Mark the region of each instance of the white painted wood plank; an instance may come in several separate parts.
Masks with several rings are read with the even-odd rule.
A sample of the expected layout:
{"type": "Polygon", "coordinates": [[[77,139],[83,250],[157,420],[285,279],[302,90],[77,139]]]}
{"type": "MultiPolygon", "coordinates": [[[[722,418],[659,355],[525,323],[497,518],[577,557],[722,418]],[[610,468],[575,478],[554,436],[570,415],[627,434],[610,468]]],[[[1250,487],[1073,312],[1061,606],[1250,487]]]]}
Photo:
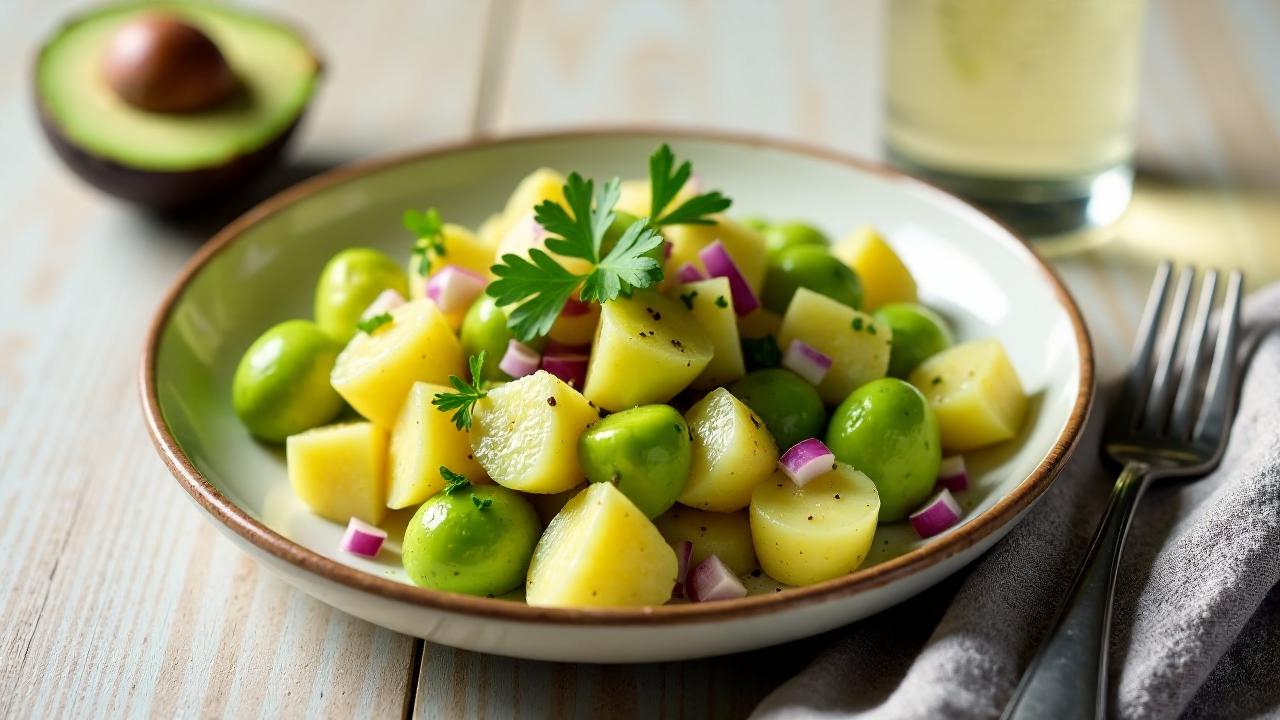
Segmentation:
{"type": "MultiPolygon", "coordinates": [[[[107,201],[68,175],[38,137],[26,78],[34,41],[48,33],[75,2],[12,4],[0,9],[0,123],[5,168],[0,177],[0,416],[0,665],[0,717],[217,716],[397,716],[406,709],[417,642],[334,611],[276,580],[219,536],[187,499],[156,457],[141,425],[135,375],[142,339],[153,308],[183,261],[223,219],[219,215],[170,225],[107,201]]],[[[405,4],[384,13],[346,3],[326,2],[269,9],[301,19],[329,62],[325,85],[299,140],[299,165],[309,172],[339,161],[467,135],[472,124],[485,3],[405,4]]]]}

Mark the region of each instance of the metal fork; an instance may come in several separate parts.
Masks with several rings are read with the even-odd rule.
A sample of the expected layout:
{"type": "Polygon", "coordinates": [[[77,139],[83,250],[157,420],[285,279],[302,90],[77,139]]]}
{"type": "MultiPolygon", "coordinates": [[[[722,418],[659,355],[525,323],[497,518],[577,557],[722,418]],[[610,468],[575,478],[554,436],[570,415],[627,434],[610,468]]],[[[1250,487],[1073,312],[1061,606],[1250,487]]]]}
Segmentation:
{"type": "Polygon", "coordinates": [[[1113,592],[1124,541],[1136,506],[1148,484],[1156,479],[1201,476],[1213,469],[1222,457],[1234,412],[1240,306],[1243,278],[1239,271],[1231,272],[1215,329],[1210,327],[1219,274],[1210,270],[1203,279],[1189,336],[1182,343],[1196,270],[1183,267],[1174,288],[1167,321],[1162,323],[1172,275],[1172,264],[1167,261],[1159,266],[1140,324],[1127,377],[1105,427],[1103,451],[1123,468],[1114,486],[1107,508],[1055,625],[1023,677],[1003,715],[1008,720],[1086,718],[1103,718],[1106,713],[1107,658],[1113,592]],[[1207,347],[1214,348],[1206,379],[1202,381],[1207,347]]]}

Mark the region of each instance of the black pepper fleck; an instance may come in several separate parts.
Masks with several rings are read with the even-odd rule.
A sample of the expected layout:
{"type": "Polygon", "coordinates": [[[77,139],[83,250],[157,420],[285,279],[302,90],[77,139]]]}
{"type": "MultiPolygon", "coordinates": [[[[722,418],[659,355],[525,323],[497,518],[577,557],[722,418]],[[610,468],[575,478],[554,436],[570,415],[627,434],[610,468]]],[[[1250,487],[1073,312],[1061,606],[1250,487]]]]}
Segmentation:
{"type": "Polygon", "coordinates": [[[557,404],[556,398],[552,396],[547,398],[547,404],[552,407],[555,407],[557,404]]]}

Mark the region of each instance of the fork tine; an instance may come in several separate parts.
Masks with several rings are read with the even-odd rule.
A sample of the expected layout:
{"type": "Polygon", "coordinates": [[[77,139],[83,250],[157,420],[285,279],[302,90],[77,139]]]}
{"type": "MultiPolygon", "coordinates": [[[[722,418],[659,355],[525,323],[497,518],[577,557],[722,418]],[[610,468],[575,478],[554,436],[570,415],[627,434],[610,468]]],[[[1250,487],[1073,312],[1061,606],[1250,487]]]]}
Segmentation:
{"type": "Polygon", "coordinates": [[[1193,442],[1211,443],[1219,449],[1227,433],[1226,424],[1234,391],[1239,330],[1239,319],[1243,278],[1240,270],[1235,270],[1230,274],[1223,307],[1219,316],[1215,350],[1201,412],[1193,434],[1193,442]]]}
{"type": "Polygon", "coordinates": [[[1170,419],[1170,435],[1181,440],[1188,439],[1195,422],[1195,404],[1206,347],[1212,308],[1215,297],[1219,275],[1217,270],[1209,270],[1203,279],[1195,316],[1184,354],[1183,369],[1170,419]]]}
{"type": "Polygon", "coordinates": [[[1168,292],[1172,263],[1168,259],[1159,265],[1139,324],[1129,370],[1116,408],[1121,412],[1129,411],[1133,413],[1128,419],[1130,430],[1139,418],[1146,396],[1152,356],[1156,342],[1165,298],[1168,292]]]}
{"type": "Polygon", "coordinates": [[[1159,433],[1165,426],[1176,385],[1176,375],[1175,362],[1180,341],[1186,322],[1191,287],[1197,270],[1191,266],[1184,266],[1179,275],[1172,302],[1169,307],[1165,331],[1158,346],[1154,372],[1141,426],[1159,433]]]}

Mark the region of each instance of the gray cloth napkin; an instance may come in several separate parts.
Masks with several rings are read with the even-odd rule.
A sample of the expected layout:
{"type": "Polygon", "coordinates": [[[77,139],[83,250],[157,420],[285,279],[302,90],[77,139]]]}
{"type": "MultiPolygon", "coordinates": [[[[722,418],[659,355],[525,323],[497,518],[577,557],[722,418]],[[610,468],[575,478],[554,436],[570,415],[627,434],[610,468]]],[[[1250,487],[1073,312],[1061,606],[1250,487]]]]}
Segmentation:
{"type": "MultiPolygon", "coordinates": [[[[1252,295],[1245,306],[1245,349],[1255,348],[1248,365],[1230,443],[1221,466],[1211,476],[1195,481],[1154,484],[1139,506],[1120,570],[1112,632],[1110,704],[1112,714],[1125,718],[1252,717],[1280,712],[1280,285],[1252,295]]],[[[832,642],[810,665],[767,697],[752,716],[761,720],[825,718],[992,718],[1001,712],[1064,597],[1105,504],[1115,472],[1101,466],[1098,448],[1107,405],[1102,396],[1072,461],[1021,524],[963,574],[903,604],[831,634],[832,642]]]]}

